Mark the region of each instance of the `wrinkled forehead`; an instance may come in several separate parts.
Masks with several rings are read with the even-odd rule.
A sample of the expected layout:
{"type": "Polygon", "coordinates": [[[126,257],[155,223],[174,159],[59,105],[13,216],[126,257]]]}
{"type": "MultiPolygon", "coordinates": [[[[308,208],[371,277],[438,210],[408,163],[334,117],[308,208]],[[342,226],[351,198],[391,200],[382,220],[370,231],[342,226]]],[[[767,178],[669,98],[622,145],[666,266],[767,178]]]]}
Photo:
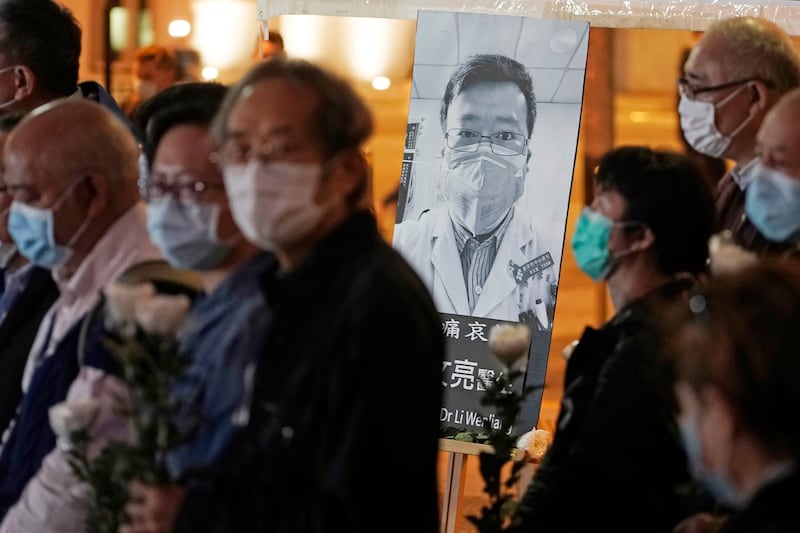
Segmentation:
{"type": "Polygon", "coordinates": [[[250,137],[262,140],[272,136],[282,136],[305,137],[311,142],[312,129],[311,124],[316,107],[317,97],[311,90],[299,84],[280,78],[269,78],[254,82],[243,89],[241,94],[230,110],[225,125],[225,136],[241,138],[250,137]]]}
{"type": "Polygon", "coordinates": [[[722,83],[729,80],[730,76],[728,65],[731,52],[729,43],[718,36],[705,36],[692,48],[684,65],[683,70],[684,75],[691,81],[706,82],[710,84],[722,83]]]}

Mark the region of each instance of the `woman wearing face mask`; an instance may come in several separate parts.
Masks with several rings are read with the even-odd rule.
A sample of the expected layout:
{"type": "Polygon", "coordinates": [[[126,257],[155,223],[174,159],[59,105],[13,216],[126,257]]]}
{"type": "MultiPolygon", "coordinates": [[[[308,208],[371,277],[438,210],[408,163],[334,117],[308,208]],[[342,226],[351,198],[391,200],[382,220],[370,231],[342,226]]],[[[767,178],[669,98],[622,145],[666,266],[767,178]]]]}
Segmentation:
{"type": "Polygon", "coordinates": [[[800,479],[797,463],[800,456],[800,429],[795,416],[800,407],[800,357],[800,335],[796,332],[800,319],[800,271],[795,263],[768,260],[731,275],[714,277],[706,288],[694,295],[677,310],[671,354],[676,376],[675,389],[680,408],[679,423],[692,473],[721,504],[734,511],[718,531],[760,533],[800,532],[800,515],[797,511],[800,479]]]}
{"type": "Polygon", "coordinates": [[[707,241],[713,230],[714,210],[711,195],[698,172],[685,156],[637,147],[622,147],[604,155],[596,175],[596,196],[581,215],[572,238],[572,249],[579,267],[595,281],[606,281],[617,313],[599,329],[587,327],[569,359],[566,369],[563,400],[553,441],[525,494],[514,521],[516,531],[629,531],[668,532],[685,516],[711,504],[691,480],[673,415],[674,402],[669,375],[657,356],[660,342],[655,327],[659,305],[685,297],[697,277],[706,271],[707,241]]]}
{"type": "Polygon", "coordinates": [[[236,413],[245,405],[246,375],[267,321],[266,306],[259,285],[259,276],[273,264],[275,256],[260,251],[242,236],[232,218],[209,131],[209,125],[225,93],[224,87],[198,83],[178,85],[165,90],[157,97],[174,103],[152,114],[145,126],[145,152],[150,163],[150,181],[146,191],[149,236],[173,266],[199,271],[207,295],[193,306],[183,345],[193,362],[174,388],[174,394],[184,400],[184,410],[179,419],[188,426],[197,421],[189,440],[167,457],[167,466],[176,485],[158,487],[133,484],[133,495],[142,497],[131,503],[128,512],[132,517],[158,521],[169,531],[188,487],[204,483],[204,477],[214,470],[219,454],[238,430],[236,413]]]}

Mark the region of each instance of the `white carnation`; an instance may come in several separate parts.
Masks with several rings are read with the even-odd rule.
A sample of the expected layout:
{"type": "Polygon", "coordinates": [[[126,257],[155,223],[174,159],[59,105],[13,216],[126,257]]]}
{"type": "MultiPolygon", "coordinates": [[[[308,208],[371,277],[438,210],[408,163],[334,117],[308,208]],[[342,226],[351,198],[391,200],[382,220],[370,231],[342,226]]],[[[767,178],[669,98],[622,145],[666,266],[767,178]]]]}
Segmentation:
{"type": "Polygon", "coordinates": [[[728,231],[711,236],[708,243],[709,251],[709,267],[712,275],[721,275],[735,273],[759,262],[756,254],[741,247],[733,242],[728,231]]]}
{"type": "Polygon", "coordinates": [[[150,298],[141,300],[136,303],[134,311],[136,321],[144,331],[153,334],[174,337],[186,321],[191,304],[190,299],[185,295],[157,295],[150,298]]]}
{"type": "Polygon", "coordinates": [[[73,434],[79,431],[89,429],[93,423],[99,409],[99,405],[97,401],[93,400],[82,400],[84,401],[62,402],[51,407],[48,412],[50,425],[56,436],[63,439],[69,440],[73,434]]]}
{"type": "Polygon", "coordinates": [[[132,285],[116,282],[112,282],[105,286],[103,290],[106,300],[106,305],[107,317],[113,326],[122,327],[126,327],[135,321],[135,308],[138,302],[146,299],[151,298],[155,295],[155,287],[150,283],[144,283],[132,285]]]}
{"type": "Polygon", "coordinates": [[[524,324],[498,324],[490,329],[488,343],[490,348],[495,355],[499,359],[509,366],[519,359],[527,355],[529,349],[531,338],[530,328],[524,324]]]}

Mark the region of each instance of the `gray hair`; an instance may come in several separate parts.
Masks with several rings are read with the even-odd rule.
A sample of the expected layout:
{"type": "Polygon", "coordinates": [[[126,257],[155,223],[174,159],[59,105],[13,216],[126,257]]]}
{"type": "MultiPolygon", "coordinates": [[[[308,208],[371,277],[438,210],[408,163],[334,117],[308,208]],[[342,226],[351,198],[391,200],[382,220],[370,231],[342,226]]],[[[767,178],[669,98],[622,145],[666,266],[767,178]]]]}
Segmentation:
{"type": "Polygon", "coordinates": [[[781,94],[800,85],[800,59],[788,34],[779,26],[765,19],[754,17],[734,17],[713,23],[704,37],[719,39],[726,44],[727,52],[722,59],[725,70],[735,80],[757,77],[781,94]]]}

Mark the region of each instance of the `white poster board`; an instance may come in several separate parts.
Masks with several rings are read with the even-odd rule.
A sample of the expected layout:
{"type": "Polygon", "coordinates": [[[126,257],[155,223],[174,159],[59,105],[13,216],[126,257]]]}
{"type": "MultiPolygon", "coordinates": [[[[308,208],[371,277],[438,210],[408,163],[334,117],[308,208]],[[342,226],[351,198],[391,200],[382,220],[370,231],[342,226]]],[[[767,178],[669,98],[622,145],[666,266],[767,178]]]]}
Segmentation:
{"type": "MultiPolygon", "coordinates": [[[[442,425],[481,433],[491,415],[480,408],[481,380],[504,370],[492,356],[487,343],[490,328],[495,324],[524,322],[531,327],[532,339],[525,385],[543,385],[547,362],[579,126],[588,43],[588,23],[509,16],[426,11],[419,13],[407,134],[393,243],[419,274],[433,295],[449,347],[443,371],[444,402],[442,425]]],[[[536,423],[542,390],[526,403],[519,429],[524,432],[536,423]]]]}

